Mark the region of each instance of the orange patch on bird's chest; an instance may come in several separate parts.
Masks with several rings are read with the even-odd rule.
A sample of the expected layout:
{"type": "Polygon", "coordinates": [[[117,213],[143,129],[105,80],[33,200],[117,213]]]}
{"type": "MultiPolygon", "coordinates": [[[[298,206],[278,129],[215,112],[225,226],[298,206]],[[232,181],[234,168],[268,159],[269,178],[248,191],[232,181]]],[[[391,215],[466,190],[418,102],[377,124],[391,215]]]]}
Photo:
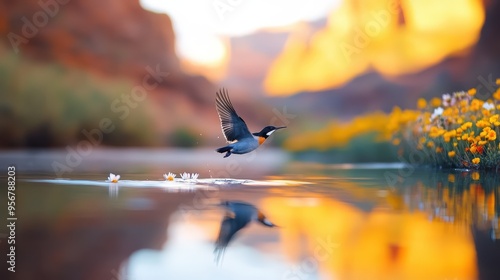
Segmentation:
{"type": "Polygon", "coordinates": [[[259,145],[263,144],[265,142],[266,138],[264,137],[259,136],[258,139],[258,141],[259,145]]]}

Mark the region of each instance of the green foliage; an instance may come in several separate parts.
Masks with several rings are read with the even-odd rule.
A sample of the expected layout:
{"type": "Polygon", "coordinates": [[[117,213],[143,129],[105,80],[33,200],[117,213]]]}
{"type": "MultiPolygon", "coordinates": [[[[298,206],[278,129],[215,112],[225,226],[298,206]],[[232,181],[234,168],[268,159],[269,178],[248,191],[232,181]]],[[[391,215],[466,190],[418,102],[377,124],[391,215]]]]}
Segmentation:
{"type": "Polygon", "coordinates": [[[170,145],[178,147],[188,148],[192,147],[199,146],[199,140],[200,142],[198,135],[193,131],[189,129],[182,127],[178,127],[180,128],[176,128],[170,136],[168,141],[170,145]]]}
{"type": "Polygon", "coordinates": [[[74,144],[83,139],[87,139],[82,132],[83,128],[88,131],[100,129],[100,122],[104,119],[109,119],[114,127],[113,132],[103,133],[102,144],[109,145],[144,146],[154,145],[157,138],[151,125],[151,118],[147,113],[148,99],[138,102],[136,108],[128,107],[129,113],[125,116],[124,112],[118,112],[111,107],[112,102],[122,102],[120,96],[129,94],[134,85],[124,80],[107,80],[101,79],[79,70],[65,68],[56,64],[39,64],[12,53],[0,53],[0,130],[2,134],[0,142],[0,147],[36,147],[59,146],[74,144]]]}

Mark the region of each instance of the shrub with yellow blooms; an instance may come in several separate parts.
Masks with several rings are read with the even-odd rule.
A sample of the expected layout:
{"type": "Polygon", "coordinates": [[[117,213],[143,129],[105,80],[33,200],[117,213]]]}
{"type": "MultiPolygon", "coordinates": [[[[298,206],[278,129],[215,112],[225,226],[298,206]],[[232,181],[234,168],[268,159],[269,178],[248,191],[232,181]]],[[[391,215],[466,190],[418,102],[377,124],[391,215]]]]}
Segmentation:
{"type": "MultiPolygon", "coordinates": [[[[415,110],[403,110],[396,106],[389,114],[381,112],[370,113],[362,116],[358,116],[348,123],[332,122],[326,127],[318,131],[312,132],[306,132],[288,139],[284,143],[285,147],[291,151],[324,150],[333,149],[345,146],[354,140],[370,133],[376,133],[376,141],[386,141],[400,147],[399,152],[404,147],[409,147],[419,152],[424,164],[448,168],[462,168],[483,169],[496,168],[500,166],[500,142],[496,135],[500,132],[500,87],[496,87],[496,91],[488,98],[481,99],[476,88],[465,91],[442,95],[442,98],[418,99],[415,110]]],[[[495,83],[500,86],[500,79],[495,83]]]]}
{"type": "MultiPolygon", "coordinates": [[[[500,143],[497,139],[497,135],[500,131],[500,88],[489,98],[484,100],[477,97],[477,90],[473,88],[466,92],[456,92],[452,94],[444,94],[439,102],[434,99],[432,101],[418,100],[417,105],[418,117],[412,122],[408,122],[392,135],[396,139],[403,138],[412,146],[420,152],[426,163],[436,166],[455,168],[462,168],[485,169],[496,168],[500,166],[500,143]]],[[[500,78],[495,82],[500,86],[500,78]]]]}

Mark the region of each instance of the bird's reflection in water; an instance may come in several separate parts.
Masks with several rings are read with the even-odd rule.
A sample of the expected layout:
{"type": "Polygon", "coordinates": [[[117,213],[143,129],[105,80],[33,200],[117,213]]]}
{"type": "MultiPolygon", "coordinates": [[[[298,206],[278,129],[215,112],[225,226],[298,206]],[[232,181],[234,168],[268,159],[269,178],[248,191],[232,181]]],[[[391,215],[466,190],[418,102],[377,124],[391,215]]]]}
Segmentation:
{"type": "Polygon", "coordinates": [[[222,221],[219,234],[215,244],[214,255],[215,253],[215,261],[219,264],[226,248],[228,244],[238,231],[239,231],[246,226],[252,221],[257,221],[263,225],[269,227],[276,227],[276,225],[271,222],[253,205],[244,202],[236,201],[224,201],[219,205],[226,209],[226,213],[222,221]]]}

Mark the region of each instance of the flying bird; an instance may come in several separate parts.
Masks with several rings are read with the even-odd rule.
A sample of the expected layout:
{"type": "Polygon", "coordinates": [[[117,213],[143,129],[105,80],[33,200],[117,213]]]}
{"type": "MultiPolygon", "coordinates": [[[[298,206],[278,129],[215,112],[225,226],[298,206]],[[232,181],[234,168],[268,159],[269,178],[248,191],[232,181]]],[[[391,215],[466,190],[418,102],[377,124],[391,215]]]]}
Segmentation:
{"type": "Polygon", "coordinates": [[[226,153],[224,159],[232,154],[246,154],[256,149],[274,132],[279,129],[286,128],[286,126],[279,127],[269,126],[264,127],[260,132],[252,133],[251,134],[245,122],[236,112],[230,100],[226,89],[222,88],[216,94],[216,107],[224,136],[229,145],[217,149],[216,151],[220,153],[226,153]]]}
{"type": "Polygon", "coordinates": [[[232,240],[236,233],[246,226],[252,221],[256,221],[267,227],[278,227],[268,220],[260,210],[259,210],[253,205],[244,202],[236,201],[223,201],[220,205],[226,209],[226,214],[221,224],[219,234],[215,244],[214,254],[216,262],[219,263],[228,244],[232,240]]]}

